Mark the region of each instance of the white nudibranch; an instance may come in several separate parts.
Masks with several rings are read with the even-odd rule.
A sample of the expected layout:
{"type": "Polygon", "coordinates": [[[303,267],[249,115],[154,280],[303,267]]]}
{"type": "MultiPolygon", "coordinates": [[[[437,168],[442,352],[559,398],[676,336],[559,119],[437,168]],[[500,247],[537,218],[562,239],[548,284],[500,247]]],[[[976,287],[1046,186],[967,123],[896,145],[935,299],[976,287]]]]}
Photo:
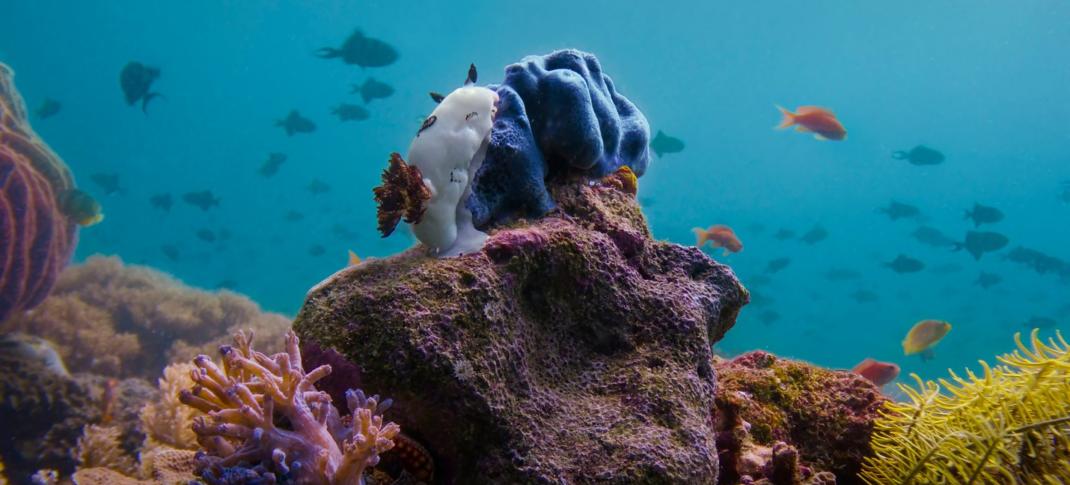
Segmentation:
{"type": "Polygon", "coordinates": [[[471,70],[468,84],[444,97],[427,119],[410,145],[407,158],[422,174],[424,183],[432,194],[421,220],[413,226],[414,235],[428,248],[430,253],[439,257],[451,257],[480,250],[488,235],[473,227],[471,211],[465,206],[470,190],[469,184],[483,162],[489,141],[498,99],[497,93],[487,88],[474,86],[474,70],[471,70]]]}

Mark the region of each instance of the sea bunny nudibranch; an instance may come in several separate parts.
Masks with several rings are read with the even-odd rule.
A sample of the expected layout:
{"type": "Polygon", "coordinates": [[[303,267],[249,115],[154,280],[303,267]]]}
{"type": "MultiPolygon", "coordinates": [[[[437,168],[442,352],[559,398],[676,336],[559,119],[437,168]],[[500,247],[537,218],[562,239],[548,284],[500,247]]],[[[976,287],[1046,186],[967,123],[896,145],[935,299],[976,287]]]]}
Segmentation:
{"type": "Polygon", "coordinates": [[[487,235],[474,227],[471,214],[464,203],[470,193],[470,180],[482,163],[485,156],[498,100],[497,94],[488,88],[475,86],[476,70],[472,65],[464,85],[443,98],[423,124],[409,147],[408,158],[411,165],[419,169],[424,183],[431,195],[421,219],[413,225],[413,233],[429,250],[431,254],[441,257],[455,256],[481,249],[487,235]]]}

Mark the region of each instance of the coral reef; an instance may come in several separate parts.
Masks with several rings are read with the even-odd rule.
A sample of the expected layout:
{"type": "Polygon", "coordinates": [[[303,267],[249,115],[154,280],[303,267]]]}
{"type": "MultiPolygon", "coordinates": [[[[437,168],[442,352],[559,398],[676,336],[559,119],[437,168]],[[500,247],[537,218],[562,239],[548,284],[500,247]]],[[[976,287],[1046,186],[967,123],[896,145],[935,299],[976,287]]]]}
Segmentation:
{"type": "Polygon", "coordinates": [[[136,474],[124,474],[110,468],[81,468],[73,474],[73,480],[78,485],[171,485],[197,483],[194,472],[196,452],[188,450],[178,450],[165,447],[158,447],[141,454],[141,461],[136,474]]]}
{"type": "Polygon", "coordinates": [[[1040,339],[1038,330],[1033,330],[1028,348],[1022,341],[1020,334],[1014,334],[1018,350],[996,358],[1002,365],[990,366],[981,360],[982,372],[978,375],[968,369],[964,378],[950,371],[950,379],[923,382],[919,376],[911,374],[918,386],[899,385],[909,402],[887,402],[877,423],[872,442],[875,455],[866,460],[862,477],[871,484],[957,483],[1070,483],[1070,392],[1070,346],[1058,332],[1046,342],[1040,339]]]}
{"type": "Polygon", "coordinates": [[[838,483],[856,483],[863,459],[870,453],[869,440],[882,403],[887,401],[874,384],[854,373],[824,369],[803,362],[780,358],[762,351],[754,351],[729,360],[715,357],[714,365],[718,378],[716,405],[717,448],[721,458],[721,483],[733,483],[748,475],[768,472],[762,467],[774,460],[778,441],[790,444],[798,453],[802,477],[811,476],[820,479],[818,470],[834,473],[838,483]]]}
{"type": "Polygon", "coordinates": [[[383,237],[389,236],[395,229],[398,223],[403,219],[407,223],[414,224],[419,222],[431,197],[430,191],[424,184],[422,174],[417,167],[408,165],[397,152],[391,154],[388,167],[382,174],[382,185],[378,186],[373,189],[374,196],[377,206],[378,230],[383,237]]]}
{"type": "Polygon", "coordinates": [[[748,295],[730,270],[693,248],[653,240],[634,197],[612,186],[567,183],[550,187],[559,211],[531,223],[521,222],[493,233],[481,252],[452,259],[425,258],[418,249],[343,269],[311,291],[293,326],[305,341],[336,351],[360,368],[349,375],[364,382],[356,383],[395,396],[398,421],[410,437],[424,445],[435,459],[435,481],[443,483],[618,482],[711,483],[718,471],[711,415],[716,380],[711,364],[711,347],[733,324],[748,295]]]}
{"type": "Polygon", "coordinates": [[[108,426],[88,425],[83,428],[83,435],[78,439],[74,454],[80,468],[90,468],[99,467],[108,468],[123,473],[130,474],[134,473],[135,465],[131,457],[122,450],[120,441],[122,432],[119,428],[108,426]]]}
{"type": "MultiPolygon", "coordinates": [[[[14,72],[0,62],[0,322],[19,311],[32,308],[40,303],[48,294],[59,273],[69,261],[77,240],[77,221],[66,214],[65,209],[80,208],[88,196],[75,188],[73,177],[65,163],[38,137],[29,124],[25,105],[13,82],[14,72]],[[73,206],[68,203],[74,193],[82,203],[73,206]]],[[[95,222],[91,216],[85,223],[95,222]]],[[[84,214],[78,213],[79,221],[84,214]]]]}
{"type": "Polygon", "coordinates": [[[210,484],[236,483],[231,481],[238,474],[246,479],[289,480],[294,482],[339,485],[363,484],[365,469],[377,465],[380,453],[391,449],[400,430],[396,423],[384,423],[382,413],[391,406],[389,400],[380,402],[378,396],[367,397],[359,390],[347,392],[346,399],[350,415],[342,419],[326,393],[315,390],[314,383],[331,373],[331,367],[323,365],[306,372],[303,367],[298,338],[292,331],[286,334],[285,352],[270,357],[252,349],[252,335],[240,332],[234,336],[235,346],[221,346],[222,362],[219,366],[202,354],[193,360],[198,369],[191,374],[196,386],[179,394],[182,402],[208,415],[195,419],[193,429],[207,453],[198,455],[198,473],[210,484]]]}
{"type": "Polygon", "coordinates": [[[500,100],[485,159],[472,184],[472,194],[466,203],[472,214],[476,228],[484,229],[514,217],[539,217],[553,208],[553,201],[545,184],[548,178],[579,174],[598,179],[626,165],[639,177],[644,173],[650,158],[648,146],[650,136],[648,124],[642,113],[626,98],[617,92],[611,79],[603,71],[595,55],[571,49],[555,51],[547,55],[526,57],[519,62],[506,67],[503,83],[488,87],[497,91],[500,100]]]}
{"type": "Polygon", "coordinates": [[[162,446],[179,449],[196,450],[198,445],[192,426],[195,417],[203,415],[196,409],[183,405],[178,398],[181,390],[193,388],[194,384],[190,373],[196,368],[190,363],[176,363],[165,368],[163,377],[158,380],[159,398],[147,404],[141,409],[139,417],[142,429],[147,436],[143,447],[149,450],[162,446]]]}
{"type": "Polygon", "coordinates": [[[254,302],[240,295],[225,290],[212,293],[190,288],[165,274],[145,267],[124,265],[120,258],[93,256],[83,264],[70,267],[61,274],[50,297],[36,309],[13,317],[0,326],[0,331],[19,331],[40,336],[53,342],[65,362],[72,368],[105,376],[155,379],[169,363],[189,359],[200,353],[208,352],[227,340],[229,333],[240,327],[253,328],[267,338],[278,339],[289,326],[289,320],[281,315],[262,312],[254,302]]]}

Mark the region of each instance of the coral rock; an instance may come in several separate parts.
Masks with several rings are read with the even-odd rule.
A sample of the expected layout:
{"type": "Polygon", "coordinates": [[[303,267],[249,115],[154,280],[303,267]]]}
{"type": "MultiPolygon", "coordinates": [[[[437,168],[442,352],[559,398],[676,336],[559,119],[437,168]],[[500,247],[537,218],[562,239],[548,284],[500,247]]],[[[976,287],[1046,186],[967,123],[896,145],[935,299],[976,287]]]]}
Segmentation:
{"type": "Polygon", "coordinates": [[[521,224],[492,233],[483,251],[453,259],[428,259],[415,250],[343,270],[311,291],[293,326],[305,339],[335,350],[360,367],[360,384],[394,396],[397,421],[434,456],[437,483],[618,482],[713,483],[718,471],[711,416],[715,384],[710,348],[733,324],[748,295],[730,270],[693,248],[653,240],[635,199],[619,191],[574,184],[552,188],[559,211],[528,225],[521,224]]]}
{"type": "Polygon", "coordinates": [[[597,58],[591,54],[575,50],[559,50],[543,56],[529,56],[507,67],[505,78],[501,84],[488,86],[498,92],[499,105],[486,156],[472,183],[472,194],[466,202],[477,228],[484,229],[514,217],[539,217],[553,208],[553,201],[545,184],[546,179],[576,174],[598,179],[626,165],[639,177],[645,172],[650,156],[648,151],[649,127],[644,115],[626,98],[617,92],[610,77],[605,75],[597,58]]]}
{"type": "Polygon", "coordinates": [[[77,224],[63,212],[63,200],[74,188],[73,178],[67,166],[33,131],[29,123],[24,103],[13,82],[14,72],[0,62],[0,323],[16,312],[32,308],[40,303],[48,294],[59,273],[69,261],[77,240],[77,224]]]}
{"type": "Polygon", "coordinates": [[[762,351],[754,351],[729,360],[716,358],[714,364],[719,380],[716,416],[718,452],[721,456],[721,483],[734,483],[743,476],[754,475],[755,462],[763,467],[761,473],[774,483],[806,483],[803,479],[828,481],[830,477],[816,473],[798,474],[802,468],[832,472],[841,484],[859,483],[857,476],[864,458],[871,453],[869,441],[879,410],[886,399],[875,385],[854,373],[824,369],[803,362],[780,358],[762,351]]]}

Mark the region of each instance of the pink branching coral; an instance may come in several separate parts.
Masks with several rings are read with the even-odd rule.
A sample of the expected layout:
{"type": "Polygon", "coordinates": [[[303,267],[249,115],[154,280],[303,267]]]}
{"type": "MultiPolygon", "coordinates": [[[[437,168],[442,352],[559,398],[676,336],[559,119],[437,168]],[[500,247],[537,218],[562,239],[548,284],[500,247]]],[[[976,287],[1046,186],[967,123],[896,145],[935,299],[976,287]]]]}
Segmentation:
{"type": "Polygon", "coordinates": [[[269,356],[252,349],[252,334],[240,332],[234,336],[235,346],[221,346],[222,361],[220,366],[203,354],[193,360],[197,368],[190,373],[196,387],[180,394],[181,402],[208,414],[195,419],[193,428],[201,445],[208,453],[198,456],[200,475],[210,484],[224,483],[238,473],[274,480],[313,484],[352,485],[362,484],[365,470],[377,464],[381,453],[392,448],[401,428],[393,422],[384,424],[382,414],[391,404],[390,400],[380,401],[378,396],[367,397],[361,390],[350,390],[346,395],[350,416],[340,416],[327,393],[317,390],[313,384],[331,373],[330,365],[323,365],[307,372],[303,369],[297,336],[291,331],[285,336],[285,352],[269,356]]]}

